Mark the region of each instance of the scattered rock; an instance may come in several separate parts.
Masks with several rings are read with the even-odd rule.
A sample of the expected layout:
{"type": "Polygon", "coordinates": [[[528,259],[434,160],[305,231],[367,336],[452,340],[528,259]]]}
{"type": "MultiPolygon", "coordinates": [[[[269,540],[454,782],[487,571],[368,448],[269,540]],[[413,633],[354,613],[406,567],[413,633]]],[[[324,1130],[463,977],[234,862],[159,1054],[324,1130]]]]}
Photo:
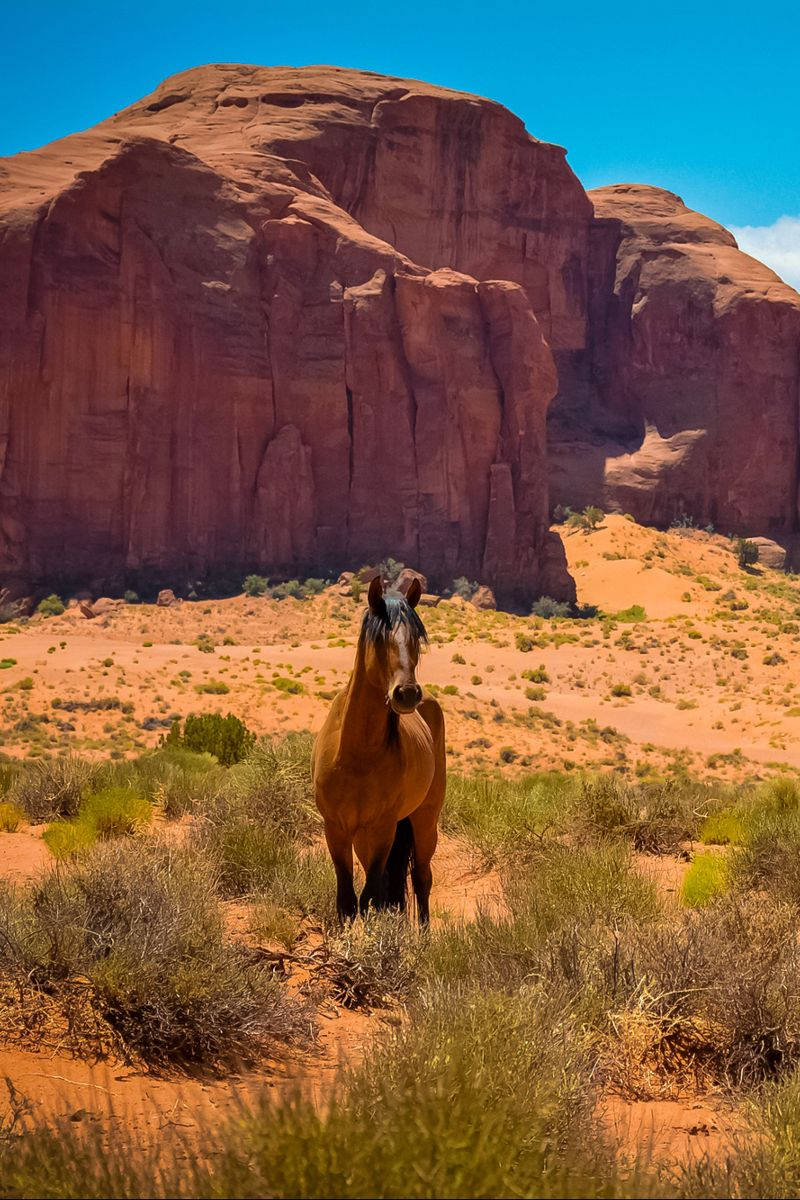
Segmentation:
{"type": "Polygon", "coordinates": [[[111,598],[106,596],[101,596],[92,605],[93,612],[95,616],[99,616],[115,610],[124,606],[124,600],[111,598]]]}
{"type": "Polygon", "coordinates": [[[178,605],[180,601],[175,595],[172,589],[162,589],[158,594],[156,602],[157,606],[166,607],[170,607],[178,605]]]}
{"type": "Polygon", "coordinates": [[[79,610],[84,617],[88,619],[92,619],[96,617],[96,614],[91,603],[85,600],[80,600],[78,603],[79,610]]]}
{"type": "Polygon", "coordinates": [[[439,595],[436,594],[423,592],[420,597],[419,602],[419,606],[431,607],[435,607],[439,605],[442,599],[439,595]]]}
{"type": "Polygon", "coordinates": [[[414,579],[418,580],[420,584],[422,592],[426,593],[428,589],[428,581],[425,575],[410,568],[404,568],[400,573],[394,585],[396,589],[405,595],[414,579]]]}
{"type": "Polygon", "coordinates": [[[487,586],[483,585],[476,590],[469,602],[475,607],[482,610],[491,610],[496,609],[497,605],[493,590],[487,586]]]}
{"type": "Polygon", "coordinates": [[[765,537],[753,537],[748,539],[758,547],[758,562],[768,568],[781,571],[785,569],[786,565],[787,553],[785,548],[773,540],[765,537]]]}

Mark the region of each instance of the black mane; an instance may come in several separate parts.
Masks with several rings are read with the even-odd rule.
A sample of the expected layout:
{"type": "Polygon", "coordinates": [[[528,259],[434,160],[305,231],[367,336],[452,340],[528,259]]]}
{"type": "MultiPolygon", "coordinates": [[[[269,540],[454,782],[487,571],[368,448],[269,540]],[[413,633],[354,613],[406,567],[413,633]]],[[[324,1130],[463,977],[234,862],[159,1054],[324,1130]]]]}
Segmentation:
{"type": "Polygon", "coordinates": [[[365,643],[378,644],[386,640],[391,630],[402,624],[406,626],[417,643],[427,643],[427,634],[423,623],[415,609],[410,606],[403,595],[392,592],[384,595],[382,611],[377,613],[368,607],[362,620],[361,638],[365,643]]]}

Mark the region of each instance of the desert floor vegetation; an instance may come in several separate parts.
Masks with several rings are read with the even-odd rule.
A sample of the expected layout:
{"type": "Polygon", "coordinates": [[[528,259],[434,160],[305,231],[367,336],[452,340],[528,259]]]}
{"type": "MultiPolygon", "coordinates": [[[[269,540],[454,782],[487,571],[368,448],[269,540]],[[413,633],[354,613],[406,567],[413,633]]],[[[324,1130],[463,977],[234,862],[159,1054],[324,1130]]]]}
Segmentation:
{"type": "MultiPolygon", "coordinates": [[[[800,956],[797,939],[800,879],[793,865],[800,836],[800,788],[785,775],[743,784],[670,776],[633,780],[620,773],[452,774],[443,818],[439,892],[434,888],[432,927],[425,933],[400,914],[380,913],[341,927],[335,921],[333,878],[310,793],[308,734],[242,742],[242,757],[224,767],[199,739],[192,750],[166,731],[160,747],[128,761],[39,758],[12,773],[5,803],[21,815],[7,839],[44,835],[50,863],[0,887],[0,1054],[37,1052],[51,1063],[90,1062],[171,1080],[174,1088],[231,1087],[217,1119],[197,1115],[188,1135],[164,1125],[157,1138],[141,1139],[136,1123],[97,1103],[88,1122],[39,1106],[12,1079],[0,1128],[0,1191],[5,1195],[617,1195],[775,1195],[800,1184],[792,1122],[800,1104],[800,956]],[[686,1137],[670,1159],[654,1153],[645,1133],[622,1139],[606,1118],[609,1106],[707,1105],[731,1132],[703,1152],[686,1137]],[[471,879],[493,879],[492,897],[458,909],[471,879]],[[88,829],[65,853],[54,830],[88,829]],[[359,1045],[336,1041],[347,1021],[359,1021],[359,1045]],[[338,1068],[320,1077],[315,1064],[338,1048],[338,1068]],[[446,882],[453,857],[458,861],[458,888],[446,882]]],[[[231,728],[222,718],[205,722],[209,743],[231,728]]]]}

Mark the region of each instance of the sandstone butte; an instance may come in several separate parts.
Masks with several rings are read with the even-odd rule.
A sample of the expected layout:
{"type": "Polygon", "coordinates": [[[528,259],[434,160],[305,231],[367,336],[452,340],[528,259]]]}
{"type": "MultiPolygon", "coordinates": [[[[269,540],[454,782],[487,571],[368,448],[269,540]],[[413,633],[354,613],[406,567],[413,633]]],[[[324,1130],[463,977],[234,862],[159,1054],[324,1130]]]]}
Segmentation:
{"type": "Polygon", "coordinates": [[[534,139],[515,116],[496,103],[421,83],[331,67],[292,69],[215,64],[187,71],[93,129],[0,162],[0,580],[18,589],[60,582],[102,590],[149,581],[164,584],[255,569],[280,576],[337,571],[390,553],[423,570],[436,587],[462,574],[490,585],[505,604],[525,603],[535,594],[574,595],[559,539],[548,531],[550,503],[598,503],[661,524],[681,512],[740,531],[788,539],[797,525],[800,297],[736,247],[731,234],[660,189],[620,185],[587,195],[559,148],[534,139]]]}

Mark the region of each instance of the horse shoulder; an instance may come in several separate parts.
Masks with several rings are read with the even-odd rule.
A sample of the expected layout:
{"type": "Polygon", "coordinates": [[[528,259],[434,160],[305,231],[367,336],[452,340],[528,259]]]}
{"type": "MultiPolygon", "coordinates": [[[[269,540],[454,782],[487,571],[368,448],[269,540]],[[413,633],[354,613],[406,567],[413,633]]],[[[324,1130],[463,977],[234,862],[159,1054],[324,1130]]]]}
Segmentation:
{"type": "Polygon", "coordinates": [[[426,693],[419,705],[417,711],[430,730],[435,746],[444,739],[444,715],[440,704],[434,697],[426,693]]]}

